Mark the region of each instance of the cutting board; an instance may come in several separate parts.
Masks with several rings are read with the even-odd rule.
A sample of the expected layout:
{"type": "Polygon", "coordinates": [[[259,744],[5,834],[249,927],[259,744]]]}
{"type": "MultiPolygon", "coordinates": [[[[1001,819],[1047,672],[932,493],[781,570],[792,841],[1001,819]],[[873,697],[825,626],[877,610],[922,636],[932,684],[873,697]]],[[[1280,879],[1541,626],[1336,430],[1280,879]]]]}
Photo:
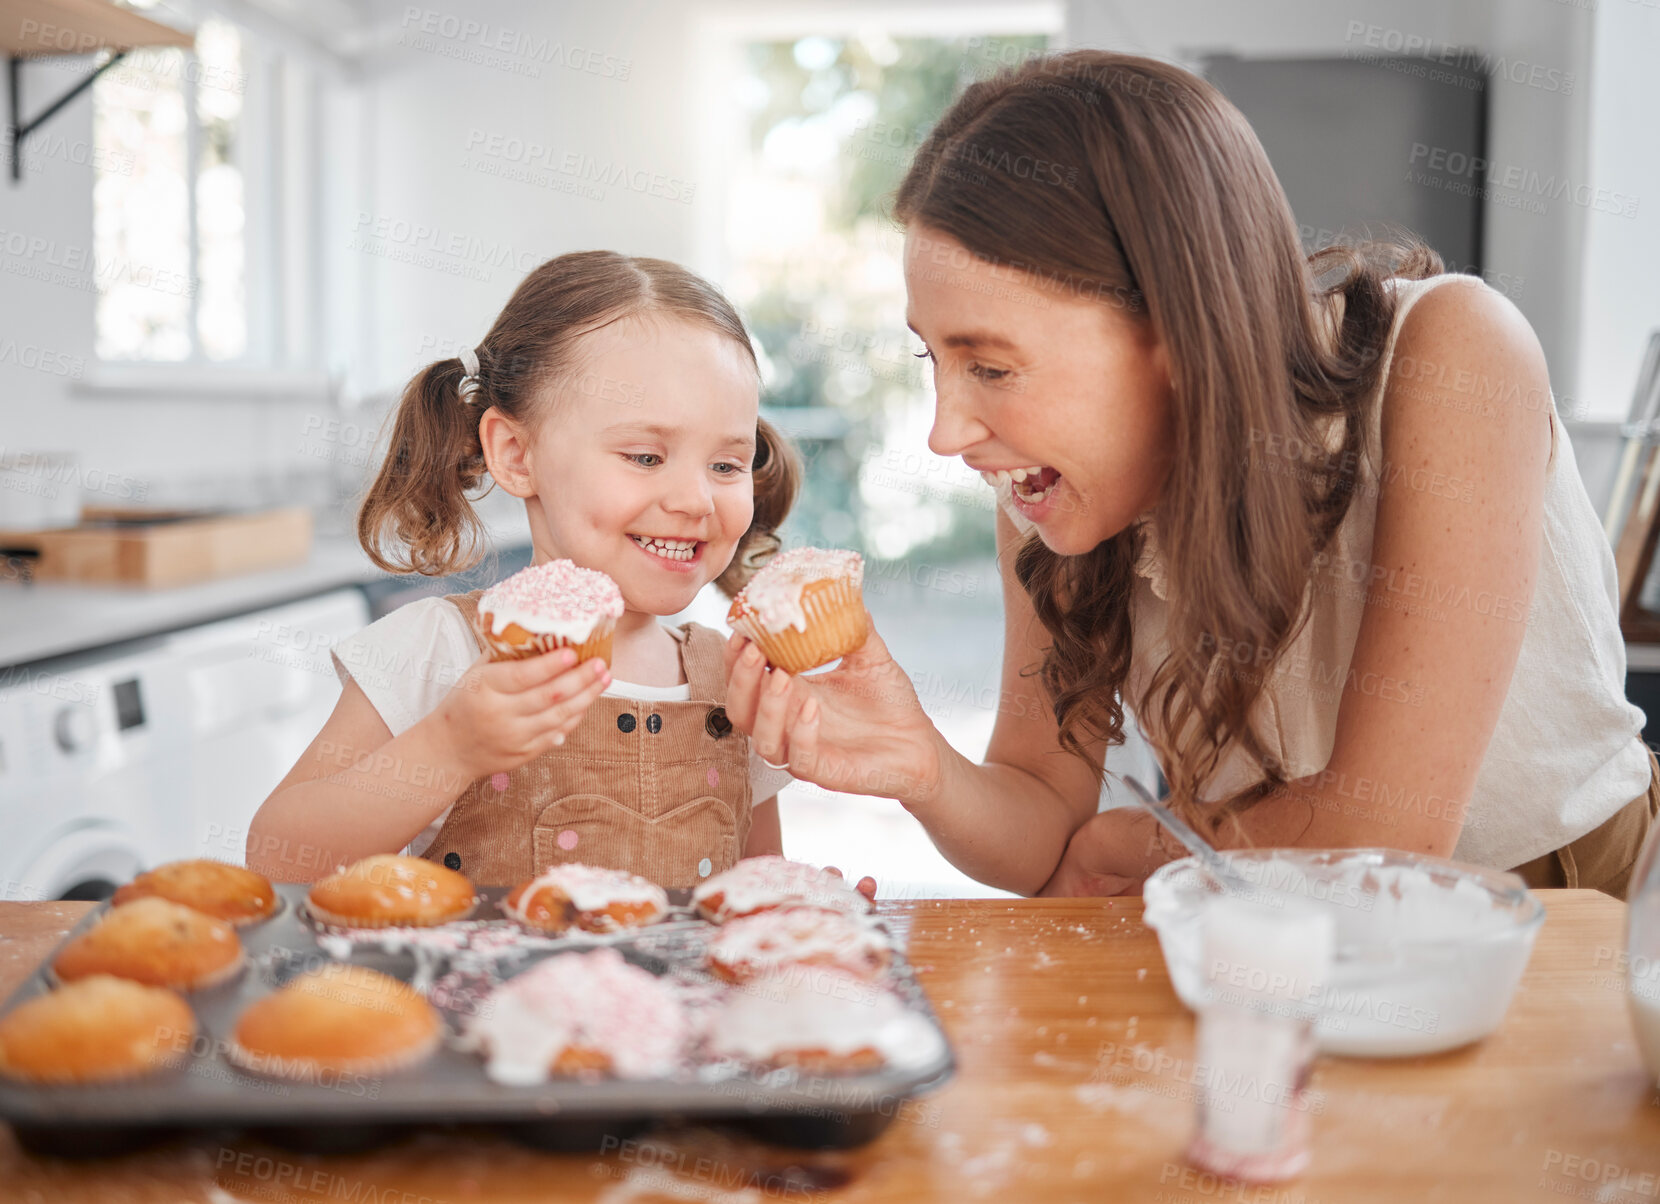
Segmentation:
{"type": "Polygon", "coordinates": [[[0,557],[22,560],[33,580],[159,587],[182,585],[300,562],[309,556],[313,527],[311,511],[301,506],[256,512],[209,514],[178,512],[169,513],[85,509],[81,525],[57,530],[0,532],[0,557]]]}

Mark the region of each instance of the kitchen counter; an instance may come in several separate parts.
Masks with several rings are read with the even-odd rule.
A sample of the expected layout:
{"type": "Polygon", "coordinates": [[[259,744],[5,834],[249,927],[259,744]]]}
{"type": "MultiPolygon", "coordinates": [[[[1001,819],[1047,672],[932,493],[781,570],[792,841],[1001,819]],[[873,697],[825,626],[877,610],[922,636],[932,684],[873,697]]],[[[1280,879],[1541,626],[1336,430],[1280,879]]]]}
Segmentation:
{"type": "Polygon", "coordinates": [[[158,634],[320,593],[334,588],[388,578],[368,561],[355,539],[319,537],[304,563],[163,590],[54,582],[30,583],[11,581],[0,584],[0,668],[88,650],[98,646],[158,634]]]}
{"type": "MultiPolygon", "coordinates": [[[[1627,1018],[1621,962],[1624,907],[1592,891],[1540,891],[1549,915],[1506,1023],[1492,1038],[1461,1051],[1392,1063],[1320,1058],[1313,1077],[1313,1165],[1303,1179],[1271,1189],[1222,1184],[1181,1161],[1195,1107],[1194,1023],[1171,991],[1154,935],[1140,923],[1141,900],[938,900],[883,903],[881,910],[909,935],[910,956],[956,1047],[961,1070],[940,1093],[905,1103],[893,1125],[871,1145],[847,1152],[793,1152],[703,1128],[622,1141],[598,1155],[550,1154],[526,1148],[485,1131],[428,1132],[369,1154],[327,1157],[294,1154],[241,1136],[205,1137],[117,1159],[76,1163],[30,1157],[0,1128],[0,1180],[9,1199],[91,1204],[111,1201],[368,1200],[429,1204],[438,1201],[706,1201],[753,1204],[766,1200],[1088,1202],[1117,1199],[1182,1204],[1248,1200],[1284,1204],[1383,1201],[1543,1201],[1562,1196],[1631,1204],[1660,1195],[1660,1112],[1627,1018]]],[[[74,903],[0,904],[0,993],[9,994],[91,905],[74,903]]]]}

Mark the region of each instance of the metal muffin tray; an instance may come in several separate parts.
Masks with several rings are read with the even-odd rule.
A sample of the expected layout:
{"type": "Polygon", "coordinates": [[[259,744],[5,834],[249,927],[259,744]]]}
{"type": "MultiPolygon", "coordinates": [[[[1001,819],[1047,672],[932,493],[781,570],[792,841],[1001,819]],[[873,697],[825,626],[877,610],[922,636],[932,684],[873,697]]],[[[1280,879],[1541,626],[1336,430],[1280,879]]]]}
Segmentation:
{"type": "MultiPolygon", "coordinates": [[[[714,984],[702,967],[705,945],[718,926],[690,916],[687,891],[669,892],[675,909],[664,923],[612,937],[535,938],[500,956],[390,950],[354,944],[345,958],[324,949],[330,929],[316,927],[304,910],[306,884],[277,884],[280,908],[271,918],[239,931],[248,965],[227,983],[188,995],[199,1029],[179,1067],[108,1085],[34,1086],[0,1078],[0,1114],[27,1149],[70,1156],[131,1149],[193,1130],[241,1130],[285,1147],[319,1153],[361,1149],[400,1137],[412,1126],[482,1123],[544,1149],[583,1150],[632,1135],[660,1122],[684,1119],[735,1124],[770,1142],[804,1148],[845,1148],[873,1140],[903,1111],[906,1100],[942,1085],[956,1069],[953,1055],[899,942],[882,984],[940,1033],[939,1055],[924,1065],[834,1076],[690,1061],[687,1076],[656,1080],[558,1079],[534,1086],[505,1086],[486,1077],[482,1057],[456,1046],[461,1026],[487,990],[549,955],[607,944],[654,974],[714,984]],[[377,1076],[344,1074],[314,1084],[269,1078],[241,1070],[224,1053],[242,1009],[296,975],[334,960],[348,960],[413,984],[440,1010],[447,1029],[442,1047],[419,1065],[377,1076]]],[[[496,906],[508,888],[480,888],[478,904],[459,929],[487,940],[522,930],[496,906]]],[[[48,972],[57,949],[6,1002],[3,1012],[52,988],[48,972]]],[[[64,938],[66,943],[101,918],[108,904],[94,910],[64,938]]]]}

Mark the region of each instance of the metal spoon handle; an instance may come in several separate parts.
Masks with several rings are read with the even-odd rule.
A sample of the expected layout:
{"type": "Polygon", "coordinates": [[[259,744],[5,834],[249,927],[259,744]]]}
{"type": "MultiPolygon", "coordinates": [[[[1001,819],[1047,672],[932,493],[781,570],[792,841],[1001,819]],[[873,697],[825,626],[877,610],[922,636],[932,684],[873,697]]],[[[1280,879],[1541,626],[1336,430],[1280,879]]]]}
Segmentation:
{"type": "Polygon", "coordinates": [[[1140,805],[1149,812],[1186,847],[1227,891],[1244,894],[1250,893],[1251,888],[1232,867],[1228,859],[1222,856],[1188,824],[1160,802],[1132,775],[1124,775],[1122,779],[1137,797],[1140,805]]]}

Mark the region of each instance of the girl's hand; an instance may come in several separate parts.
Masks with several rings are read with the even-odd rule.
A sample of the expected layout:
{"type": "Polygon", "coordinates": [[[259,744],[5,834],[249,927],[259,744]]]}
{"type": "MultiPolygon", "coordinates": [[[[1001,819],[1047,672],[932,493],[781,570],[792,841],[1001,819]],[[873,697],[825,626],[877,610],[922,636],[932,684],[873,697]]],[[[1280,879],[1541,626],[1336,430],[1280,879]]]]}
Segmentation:
{"type": "Polygon", "coordinates": [[[728,642],[726,661],[728,674],[727,711],[734,725],[751,736],[755,750],[769,763],[787,767],[795,777],[834,791],[891,797],[909,805],[929,800],[938,790],[945,758],[943,738],[923,710],[910,680],[895,662],[872,624],[867,643],[845,657],[834,671],[794,677],[781,670],[768,668],[758,647],[737,633],[728,642]]]}
{"type": "MultiPolygon", "coordinates": [[[[874,878],[866,876],[858,880],[855,888],[859,893],[865,896],[867,900],[874,902],[876,897],[877,884],[874,878]]],[[[845,877],[839,868],[832,866],[825,866],[825,872],[840,877],[845,877]]]]}
{"type": "Polygon", "coordinates": [[[612,678],[604,661],[596,657],[578,666],[572,649],[558,649],[529,659],[497,662],[483,658],[470,667],[424,723],[431,722],[441,745],[471,779],[516,768],[562,743],[612,678]]]}
{"type": "Polygon", "coordinates": [[[1137,807],[1120,807],[1091,816],[1073,834],[1052,877],[1038,893],[1050,897],[1108,896],[1139,893],[1146,878],[1175,855],[1165,848],[1157,820],[1137,807]]]}

